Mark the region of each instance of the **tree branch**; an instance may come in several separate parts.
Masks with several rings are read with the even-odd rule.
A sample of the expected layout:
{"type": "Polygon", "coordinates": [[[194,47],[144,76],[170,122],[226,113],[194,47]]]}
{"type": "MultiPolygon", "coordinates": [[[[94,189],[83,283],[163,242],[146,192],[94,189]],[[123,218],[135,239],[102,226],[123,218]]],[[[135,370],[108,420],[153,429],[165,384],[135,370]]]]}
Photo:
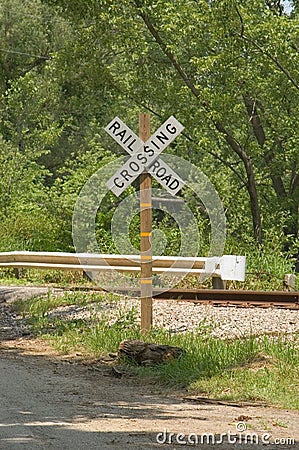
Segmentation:
{"type": "Polygon", "coordinates": [[[256,138],[259,145],[262,147],[264,146],[266,139],[265,133],[258,113],[257,111],[256,102],[252,100],[252,99],[247,93],[243,95],[243,99],[247,112],[250,121],[256,138]]]}
{"type": "Polygon", "coordinates": [[[264,148],[266,140],[266,137],[262,123],[257,109],[256,102],[246,92],[243,96],[244,103],[251,123],[254,134],[259,145],[263,149],[264,159],[269,169],[273,187],[278,197],[286,197],[286,192],[282,178],[273,171],[273,154],[272,150],[268,150],[264,148]]]}
{"type": "Polygon", "coordinates": [[[194,85],[173,54],[166,45],[161,38],[159,33],[153,25],[150,20],[147,14],[142,11],[140,0],[133,0],[137,7],[139,11],[139,13],[148,29],[160,47],[180,76],[181,78],[192,92],[194,96],[199,97],[200,92],[194,85]]]}
{"type": "Polygon", "coordinates": [[[23,77],[32,70],[37,67],[43,64],[47,61],[51,60],[53,58],[50,56],[41,56],[37,58],[30,64],[30,66],[21,72],[20,76],[23,77]]]}
{"type": "Polygon", "coordinates": [[[274,62],[277,67],[282,71],[297,90],[299,91],[299,86],[298,84],[291,74],[280,62],[274,55],[260,46],[256,41],[250,38],[244,34],[244,24],[243,19],[240,12],[236,6],[236,10],[240,20],[241,26],[241,32],[239,33],[233,33],[233,34],[251,44],[256,48],[264,55],[274,62]]]}
{"type": "MultiPolygon", "coordinates": [[[[234,152],[239,156],[243,163],[246,171],[247,179],[246,185],[249,193],[251,210],[253,223],[254,235],[257,243],[262,243],[262,238],[261,221],[260,210],[256,185],[255,176],[251,160],[243,148],[226,129],[220,121],[216,120],[211,117],[212,122],[216,128],[223,136],[234,152]]],[[[144,11],[140,0],[133,0],[138,10],[140,15],[149,31],[163,52],[167,57],[185,84],[196,98],[200,98],[200,92],[194,85],[173,54],[169,49],[152,23],[148,15],[144,11]]],[[[210,109],[208,103],[201,98],[201,105],[210,113],[210,109]]]]}
{"type": "Polygon", "coordinates": [[[242,176],[233,166],[233,165],[226,160],[222,158],[216,153],[215,153],[212,151],[207,152],[216,159],[220,161],[221,163],[227,167],[238,177],[242,184],[241,188],[247,186],[247,182],[242,176]]]}
{"type": "Polygon", "coordinates": [[[268,51],[263,49],[260,45],[253,40],[249,38],[243,34],[243,36],[240,35],[241,38],[255,46],[261,53],[265,55],[275,63],[278,68],[282,71],[297,90],[299,91],[299,86],[295,79],[292,76],[288,70],[282,65],[278,59],[269,52],[268,51]]]}
{"type": "Polygon", "coordinates": [[[298,189],[298,195],[299,193],[299,175],[297,172],[297,175],[296,173],[292,179],[290,189],[290,194],[294,194],[298,189]]]}
{"type": "Polygon", "coordinates": [[[241,30],[240,33],[232,33],[236,36],[251,44],[256,48],[264,55],[266,56],[273,61],[276,65],[286,76],[297,90],[299,91],[299,85],[297,82],[290,73],[281,63],[278,58],[271,53],[266,50],[265,50],[255,41],[244,34],[244,22],[241,14],[237,6],[235,6],[237,13],[239,17],[241,26],[241,30]]]}

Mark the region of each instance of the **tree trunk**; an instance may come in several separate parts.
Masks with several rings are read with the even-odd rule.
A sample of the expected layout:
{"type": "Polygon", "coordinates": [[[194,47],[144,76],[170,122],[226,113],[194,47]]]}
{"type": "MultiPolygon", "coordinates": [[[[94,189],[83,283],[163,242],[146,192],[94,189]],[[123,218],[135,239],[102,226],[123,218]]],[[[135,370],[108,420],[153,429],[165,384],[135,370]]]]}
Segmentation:
{"type": "Polygon", "coordinates": [[[262,229],[260,209],[257,190],[256,186],[255,175],[253,167],[251,160],[249,156],[244,149],[230,134],[219,121],[215,122],[215,126],[219,132],[221,132],[224,136],[226,141],[234,151],[241,159],[244,165],[246,173],[247,181],[246,186],[249,194],[254,236],[255,239],[258,244],[262,244],[262,229]]]}
{"type": "MultiPolygon", "coordinates": [[[[284,229],[284,234],[298,237],[298,219],[299,214],[298,210],[299,206],[299,175],[295,173],[296,171],[296,163],[290,186],[289,192],[285,187],[281,175],[277,173],[277,168],[273,169],[273,163],[274,155],[272,149],[265,149],[266,137],[263,125],[258,110],[258,106],[263,114],[263,108],[254,101],[247,92],[243,97],[244,102],[251,125],[256,139],[260,147],[263,151],[264,160],[269,170],[273,188],[280,203],[282,209],[290,213],[291,219],[284,229]]],[[[283,148],[280,141],[276,138],[276,143],[280,151],[283,152],[283,148]]],[[[271,130],[271,125],[268,120],[264,120],[271,130]]],[[[288,246],[286,246],[285,250],[289,250],[288,246]]]]}
{"type": "MultiPolygon", "coordinates": [[[[245,168],[247,178],[247,182],[246,186],[249,194],[253,226],[254,238],[259,245],[262,241],[262,231],[260,210],[253,166],[249,156],[242,147],[225,128],[221,122],[213,120],[213,116],[211,119],[218,131],[223,134],[226,141],[242,161],[245,168]]],[[[195,97],[199,99],[200,92],[193,83],[175,56],[162,39],[159,32],[152,23],[149,17],[142,8],[142,4],[140,0],[134,0],[136,6],[142,19],[153,37],[178,74],[182,80],[195,97]]],[[[202,106],[209,112],[211,112],[208,103],[202,99],[201,101],[202,106]]]]}

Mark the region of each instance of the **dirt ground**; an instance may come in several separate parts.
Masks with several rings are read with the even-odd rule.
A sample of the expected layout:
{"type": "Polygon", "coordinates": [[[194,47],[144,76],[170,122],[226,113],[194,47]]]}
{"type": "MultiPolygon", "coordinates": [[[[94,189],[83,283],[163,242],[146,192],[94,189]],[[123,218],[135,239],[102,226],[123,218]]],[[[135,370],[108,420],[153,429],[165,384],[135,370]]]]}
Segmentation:
{"type": "Polygon", "coordinates": [[[26,449],[30,450],[45,449],[113,449],[161,449],[198,448],[204,450],[212,448],[225,450],[232,449],[299,449],[299,412],[282,410],[270,407],[256,406],[208,404],[190,399],[188,392],[167,392],[149,384],[143,385],[128,374],[118,378],[110,366],[99,361],[88,361],[80,359],[80,355],[63,356],[58,354],[41,341],[27,336],[16,336],[9,325],[9,306],[2,303],[0,311],[0,449],[26,449]]]}

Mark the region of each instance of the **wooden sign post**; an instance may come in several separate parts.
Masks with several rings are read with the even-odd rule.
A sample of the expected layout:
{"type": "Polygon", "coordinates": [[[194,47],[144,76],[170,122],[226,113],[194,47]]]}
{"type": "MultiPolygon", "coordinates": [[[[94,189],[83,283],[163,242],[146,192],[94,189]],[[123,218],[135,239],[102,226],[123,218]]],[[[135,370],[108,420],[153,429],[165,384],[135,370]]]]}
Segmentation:
{"type": "MultiPolygon", "coordinates": [[[[140,281],[141,285],[141,330],[142,332],[150,330],[152,323],[152,249],[151,245],[152,235],[152,209],[151,180],[151,176],[147,171],[143,171],[140,176],[140,246],[141,268],[141,277],[140,281]]],[[[144,143],[150,138],[150,114],[139,114],[139,136],[144,143]]]]}
{"type": "Polygon", "coordinates": [[[169,192],[174,195],[179,192],[185,183],[158,155],[179,135],[185,127],[172,116],[150,137],[150,114],[139,114],[139,137],[116,116],[105,128],[108,134],[116,140],[131,156],[126,162],[108,181],[106,185],[117,197],[140,175],[140,236],[141,276],[140,280],[141,286],[141,332],[149,331],[152,325],[152,241],[152,210],[151,175],[169,192]]]}

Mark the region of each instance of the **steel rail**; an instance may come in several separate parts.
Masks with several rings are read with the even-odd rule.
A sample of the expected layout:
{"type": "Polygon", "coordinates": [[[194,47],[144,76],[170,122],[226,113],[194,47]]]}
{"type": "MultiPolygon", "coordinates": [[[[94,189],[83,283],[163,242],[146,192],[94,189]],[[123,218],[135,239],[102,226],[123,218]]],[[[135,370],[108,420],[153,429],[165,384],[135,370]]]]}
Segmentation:
{"type": "MultiPolygon", "coordinates": [[[[175,300],[181,302],[191,302],[195,304],[207,304],[217,306],[259,307],[266,308],[272,307],[299,310],[299,291],[290,292],[280,291],[261,291],[239,290],[196,289],[171,289],[167,291],[163,291],[162,289],[154,288],[153,291],[153,298],[161,300],[175,300]]],[[[117,289],[111,288],[115,293],[132,296],[139,296],[139,290],[135,289],[117,289]]]]}
{"type": "MultiPolygon", "coordinates": [[[[153,287],[153,298],[161,301],[173,300],[179,302],[189,302],[200,305],[207,305],[227,307],[246,307],[275,308],[282,308],[286,309],[299,310],[299,291],[290,292],[282,291],[265,291],[210,289],[171,289],[165,292],[162,288],[153,287]]],[[[107,292],[130,297],[140,297],[140,289],[123,287],[123,288],[110,287],[90,286],[52,286],[52,288],[62,291],[93,292],[107,292]]],[[[40,287],[49,289],[49,285],[37,286],[40,287]]],[[[6,287],[5,289],[9,291],[14,287],[6,287]]]]}

